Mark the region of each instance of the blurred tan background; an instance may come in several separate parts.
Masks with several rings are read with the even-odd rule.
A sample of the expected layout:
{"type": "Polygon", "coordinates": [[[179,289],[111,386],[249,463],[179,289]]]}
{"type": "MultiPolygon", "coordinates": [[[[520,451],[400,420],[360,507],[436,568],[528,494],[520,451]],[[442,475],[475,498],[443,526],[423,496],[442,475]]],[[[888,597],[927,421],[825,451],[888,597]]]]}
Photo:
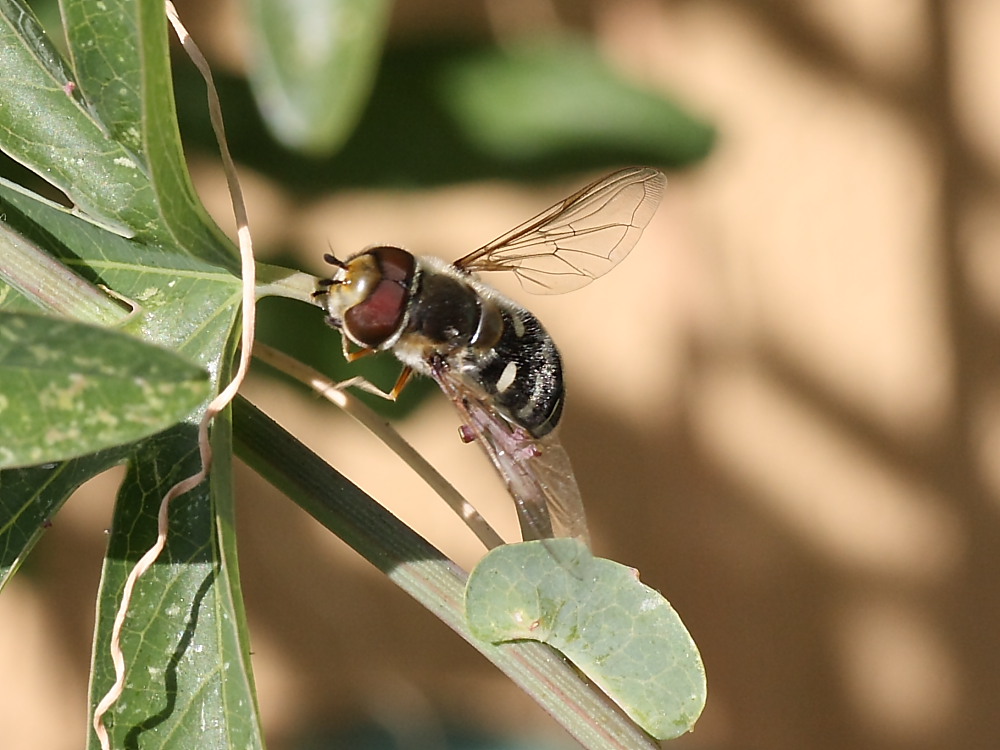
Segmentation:
{"type": "MultiPolygon", "coordinates": [[[[997,386],[1000,315],[1000,3],[989,0],[628,1],[580,3],[398,1],[392,34],[492,26],[500,33],[565,23],[587,30],[612,64],[644,86],[671,92],[719,128],[718,147],[705,163],[670,177],[663,205],[632,255],[607,278],[567,297],[526,299],[514,286],[497,283],[539,314],[565,353],[570,401],[561,433],[588,505],[597,553],[633,565],[675,605],[700,647],[708,670],[709,702],[696,731],[675,744],[679,749],[988,748],[1000,746],[1000,390],[997,386]]],[[[240,555],[262,714],[272,750],[292,750],[309,733],[370,719],[424,739],[454,721],[564,747],[572,741],[472,649],[251,472],[240,471],[240,555]]],[[[116,477],[101,477],[68,503],[22,575],[0,596],[0,723],[3,748],[76,748],[83,742],[94,599],[116,477]]],[[[294,243],[301,268],[321,274],[327,244],[343,254],[383,240],[453,260],[586,183],[594,174],[539,187],[485,182],[418,193],[375,191],[316,195],[303,203],[251,172],[244,174],[258,250],[294,243]]],[[[245,389],[248,396],[441,548],[468,566],[479,554],[475,541],[393,457],[344,418],[297,391],[259,377],[245,389]]],[[[508,535],[515,535],[514,512],[483,457],[456,437],[456,416],[437,394],[399,428],[508,535]]],[[[239,70],[242,52],[236,10],[230,2],[182,9],[219,69],[239,70]]],[[[205,201],[228,228],[222,181],[214,162],[191,165],[205,201]]]]}

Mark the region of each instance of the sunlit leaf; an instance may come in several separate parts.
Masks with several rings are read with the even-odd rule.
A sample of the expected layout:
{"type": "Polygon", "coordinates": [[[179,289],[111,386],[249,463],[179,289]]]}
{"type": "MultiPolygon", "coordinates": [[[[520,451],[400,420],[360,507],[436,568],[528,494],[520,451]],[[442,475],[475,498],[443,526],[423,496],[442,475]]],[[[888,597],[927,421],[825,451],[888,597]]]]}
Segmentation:
{"type": "Polygon", "coordinates": [[[111,329],[38,315],[0,312],[0,468],[32,465],[74,458],[151,435],[182,420],[202,403],[211,389],[207,372],[172,352],[111,329]]]}
{"type": "MultiPolygon", "coordinates": [[[[144,422],[154,410],[159,432],[112,449],[56,464],[0,472],[0,551],[5,579],[17,568],[73,488],[114,462],[129,461],[129,474],[117,503],[99,598],[90,705],[111,686],[110,630],[128,570],[156,536],[156,508],[170,485],[199,466],[196,426],[208,398],[228,376],[235,352],[240,308],[238,262],[233,248],[206,215],[191,186],[176,125],[163,0],[64,0],[71,65],[61,60],[26,10],[11,0],[0,0],[0,65],[6,80],[0,91],[0,148],[63,191],[86,221],[8,185],[0,186],[0,219],[35,252],[47,254],[45,290],[6,274],[0,282],[0,312],[52,312],[53,300],[60,299],[59,315],[73,319],[79,283],[102,289],[134,312],[103,331],[57,320],[43,347],[10,349],[22,370],[63,346],[65,369],[30,376],[35,398],[48,386],[73,419],[86,414],[105,426],[137,409],[144,422]],[[189,392],[170,418],[157,409],[172,378],[189,392]],[[137,379],[156,385],[144,393],[137,379]],[[110,383],[120,375],[126,376],[115,390],[110,383]]],[[[175,502],[170,513],[171,531],[163,558],[138,585],[122,640],[129,675],[125,694],[106,719],[114,747],[168,746],[256,748],[262,746],[235,555],[229,427],[225,414],[212,427],[214,458],[211,479],[175,502]]],[[[38,439],[38,414],[29,426],[28,440],[38,439]]],[[[93,449],[90,433],[79,438],[84,448],[93,449]]],[[[44,335],[34,330],[14,343],[44,335]]],[[[31,410],[18,406],[23,421],[31,410]]],[[[81,318],[93,319],[81,305],[81,318]]]]}
{"type": "Polygon", "coordinates": [[[15,0],[0,0],[0,68],[3,72],[3,83],[0,87],[0,149],[37,173],[66,194],[81,211],[127,234],[140,233],[159,235],[154,191],[144,166],[124,144],[112,138],[96,114],[86,106],[73,73],[45,35],[30,10],[15,0]]]}
{"type": "MultiPolygon", "coordinates": [[[[235,578],[235,541],[230,534],[206,534],[208,527],[232,525],[231,509],[217,502],[231,491],[230,463],[226,461],[214,465],[211,484],[207,482],[172,503],[166,549],[135,590],[121,642],[127,660],[126,693],[108,716],[114,747],[226,749],[262,747],[240,591],[235,578]]],[[[102,696],[114,678],[108,653],[109,636],[125,580],[135,562],[156,539],[155,518],[164,488],[197,470],[199,463],[194,439],[195,425],[183,424],[138,445],[119,495],[102,577],[94,658],[91,679],[93,696],[102,696]]],[[[224,456],[231,452],[228,422],[217,422],[212,440],[216,454],[224,456]]],[[[91,749],[98,746],[91,732],[91,749]]]]}

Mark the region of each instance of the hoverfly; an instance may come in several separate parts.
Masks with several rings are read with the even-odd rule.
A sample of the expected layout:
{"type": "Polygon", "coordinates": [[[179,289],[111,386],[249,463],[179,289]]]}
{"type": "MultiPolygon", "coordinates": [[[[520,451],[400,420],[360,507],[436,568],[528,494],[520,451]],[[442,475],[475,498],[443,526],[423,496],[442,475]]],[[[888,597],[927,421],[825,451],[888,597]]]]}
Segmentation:
{"type": "Polygon", "coordinates": [[[472,275],[482,271],[512,271],[529,293],[556,294],[579,289],[614,268],[634,246],[659,203],[667,178],[653,168],[634,167],[620,170],[594,182],[521,225],[451,264],[432,256],[417,256],[395,246],[372,246],[343,261],[328,253],[324,259],[336,268],[332,277],[321,281],[315,296],[323,298],[328,324],[340,330],[345,357],[350,361],[376,351],[391,350],[405,366],[390,394],[379,393],[394,400],[414,371],[432,378],[457,408],[464,424],[459,432],[465,442],[478,441],[504,480],[515,502],[524,540],[568,536],[589,542],[583,505],[568,458],[554,433],[563,411],[564,389],[561,358],[552,339],[534,315],[472,275]]]}

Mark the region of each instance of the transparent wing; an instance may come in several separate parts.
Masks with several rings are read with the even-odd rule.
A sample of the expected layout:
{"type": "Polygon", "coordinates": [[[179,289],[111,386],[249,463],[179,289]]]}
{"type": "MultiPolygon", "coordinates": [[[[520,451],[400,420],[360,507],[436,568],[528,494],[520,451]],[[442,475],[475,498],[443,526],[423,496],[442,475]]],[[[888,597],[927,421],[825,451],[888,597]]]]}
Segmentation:
{"type": "Polygon", "coordinates": [[[665,175],[650,167],[632,167],[615,172],[591,184],[492,242],[456,261],[455,266],[468,271],[513,271],[527,291],[538,294],[556,294],[578,289],[606,273],[623,259],[636,243],[659,203],[666,183],[665,175]]]}
{"type": "Polygon", "coordinates": [[[435,369],[432,376],[459,411],[467,429],[467,437],[475,439],[485,451],[506,485],[515,502],[523,540],[544,539],[558,536],[578,538],[589,546],[589,535],[582,501],[568,457],[552,432],[538,440],[522,429],[506,421],[488,406],[487,399],[464,381],[447,370],[435,369]]]}

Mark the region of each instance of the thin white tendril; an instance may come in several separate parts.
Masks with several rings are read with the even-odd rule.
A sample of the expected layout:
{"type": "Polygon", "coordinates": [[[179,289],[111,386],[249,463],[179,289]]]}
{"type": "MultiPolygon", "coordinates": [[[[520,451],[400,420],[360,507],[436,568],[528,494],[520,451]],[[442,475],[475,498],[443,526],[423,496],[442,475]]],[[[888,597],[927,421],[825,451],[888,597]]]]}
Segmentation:
{"type": "Polygon", "coordinates": [[[241,262],[242,284],[242,331],[240,360],[234,377],[207,407],[198,429],[198,438],[201,467],[198,472],[180,481],[170,488],[161,501],[158,513],[158,533],[156,542],[136,564],[125,581],[120,606],[113,624],[109,648],[116,675],[116,681],[94,709],[93,726],[103,750],[110,750],[110,741],[103,717],[122,695],[125,681],[125,662],[120,641],[123,626],[136,582],[152,565],[165,547],[168,527],[168,507],[173,499],[197,487],[208,475],[212,458],[208,432],[210,423],[233,399],[248,370],[252,352],[255,322],[255,268],[247,216],[241,190],[224,133],[220,105],[210,69],[207,62],[181,23],[173,4],[168,0],[165,4],[167,16],[184,49],[203,76],[207,84],[209,113],[219,146],[236,218],[241,262]]]}

